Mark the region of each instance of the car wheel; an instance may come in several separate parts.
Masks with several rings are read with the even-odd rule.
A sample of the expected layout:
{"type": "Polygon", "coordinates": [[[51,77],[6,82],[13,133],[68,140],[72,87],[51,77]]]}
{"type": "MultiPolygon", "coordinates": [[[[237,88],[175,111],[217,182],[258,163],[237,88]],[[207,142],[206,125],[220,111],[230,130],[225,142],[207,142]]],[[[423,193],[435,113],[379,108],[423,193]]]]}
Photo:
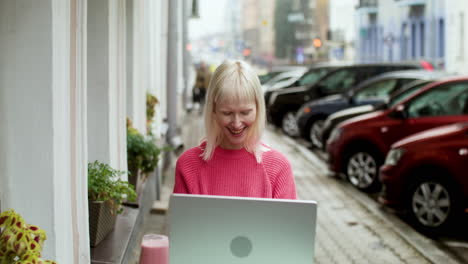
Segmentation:
{"type": "Polygon", "coordinates": [[[373,151],[365,150],[360,150],[352,153],[349,157],[346,163],[346,169],[345,171],[349,181],[352,185],[361,190],[367,192],[372,191],[376,189],[380,186],[378,179],[378,172],[381,162],[377,155],[373,151]]]}
{"type": "Polygon", "coordinates": [[[326,122],[322,119],[319,119],[315,121],[311,124],[309,136],[313,146],[314,146],[321,149],[323,146],[323,144],[321,140],[321,136],[323,128],[324,122],[326,122]]]}
{"type": "MultiPolygon", "coordinates": [[[[461,212],[459,201],[460,196],[453,186],[453,185],[446,181],[442,180],[442,176],[437,176],[436,177],[436,172],[426,172],[426,175],[415,183],[410,189],[406,205],[411,222],[420,230],[431,233],[437,233],[445,229],[452,220],[457,218],[455,215],[461,212]]],[[[445,179],[447,175],[443,175],[445,179]]]]}
{"type": "Polygon", "coordinates": [[[283,116],[282,123],[282,129],[287,135],[292,136],[297,136],[298,134],[298,128],[297,123],[294,112],[288,112],[283,116]]]}

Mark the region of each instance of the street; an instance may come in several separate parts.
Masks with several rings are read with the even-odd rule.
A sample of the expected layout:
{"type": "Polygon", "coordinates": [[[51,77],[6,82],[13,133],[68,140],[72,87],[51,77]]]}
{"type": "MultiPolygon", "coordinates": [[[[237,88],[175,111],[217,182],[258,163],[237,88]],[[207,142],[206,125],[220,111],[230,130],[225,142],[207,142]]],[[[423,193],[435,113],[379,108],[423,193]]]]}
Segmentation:
{"type": "Polygon", "coordinates": [[[280,131],[270,127],[265,136],[265,141],[286,155],[292,163],[296,182],[299,199],[310,199],[315,200],[319,203],[316,249],[316,263],[323,263],[459,263],[463,263],[449,253],[441,249],[442,245],[435,242],[419,234],[395,216],[382,208],[375,200],[355,189],[345,181],[329,175],[326,165],[318,156],[292,139],[283,135],[280,131]]]}

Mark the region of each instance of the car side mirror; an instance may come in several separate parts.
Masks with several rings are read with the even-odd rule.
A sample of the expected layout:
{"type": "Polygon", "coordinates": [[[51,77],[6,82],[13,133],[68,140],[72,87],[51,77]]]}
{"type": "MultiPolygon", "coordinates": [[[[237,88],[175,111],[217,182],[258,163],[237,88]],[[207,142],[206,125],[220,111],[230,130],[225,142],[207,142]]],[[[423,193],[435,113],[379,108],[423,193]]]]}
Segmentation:
{"type": "Polygon", "coordinates": [[[405,119],[407,118],[407,114],[405,110],[405,106],[403,105],[398,105],[395,110],[390,113],[389,116],[396,119],[405,119]]]}

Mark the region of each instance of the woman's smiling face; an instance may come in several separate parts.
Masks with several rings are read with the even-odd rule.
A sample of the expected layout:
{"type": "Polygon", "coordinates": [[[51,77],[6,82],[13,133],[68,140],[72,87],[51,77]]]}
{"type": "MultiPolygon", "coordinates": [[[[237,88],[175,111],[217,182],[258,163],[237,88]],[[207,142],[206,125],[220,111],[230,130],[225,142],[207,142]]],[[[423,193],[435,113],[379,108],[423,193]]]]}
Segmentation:
{"type": "Polygon", "coordinates": [[[255,123],[257,112],[255,102],[238,102],[225,101],[216,103],[215,110],[215,118],[224,136],[220,146],[225,149],[240,149],[244,147],[244,143],[248,136],[249,128],[255,123]]]}

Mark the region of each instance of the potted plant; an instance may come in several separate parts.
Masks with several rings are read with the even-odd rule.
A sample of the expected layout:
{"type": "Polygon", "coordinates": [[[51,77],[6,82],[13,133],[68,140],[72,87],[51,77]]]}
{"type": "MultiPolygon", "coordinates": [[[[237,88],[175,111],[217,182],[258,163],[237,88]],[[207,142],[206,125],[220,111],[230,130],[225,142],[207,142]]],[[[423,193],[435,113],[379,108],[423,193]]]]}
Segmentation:
{"type": "Polygon", "coordinates": [[[136,194],[132,185],[127,182],[120,179],[119,176],[126,172],[116,170],[110,167],[109,165],[96,161],[88,164],[88,188],[89,210],[90,243],[93,247],[99,244],[113,228],[115,224],[116,215],[122,211],[121,205],[125,200],[132,201],[136,201],[136,194]]]}
{"type": "Polygon", "coordinates": [[[162,149],[157,146],[153,137],[151,136],[145,137],[141,134],[136,129],[132,127],[131,122],[128,118],[127,121],[127,154],[129,174],[129,182],[135,186],[138,191],[143,179],[140,179],[140,172],[143,177],[154,171],[158,163],[160,154],[162,149]]]}
{"type": "Polygon", "coordinates": [[[11,209],[0,213],[0,264],[19,264],[24,263],[47,264],[57,263],[50,260],[45,260],[41,259],[41,253],[44,241],[47,239],[45,231],[36,226],[32,225],[26,224],[23,218],[17,213],[11,209]]]}

